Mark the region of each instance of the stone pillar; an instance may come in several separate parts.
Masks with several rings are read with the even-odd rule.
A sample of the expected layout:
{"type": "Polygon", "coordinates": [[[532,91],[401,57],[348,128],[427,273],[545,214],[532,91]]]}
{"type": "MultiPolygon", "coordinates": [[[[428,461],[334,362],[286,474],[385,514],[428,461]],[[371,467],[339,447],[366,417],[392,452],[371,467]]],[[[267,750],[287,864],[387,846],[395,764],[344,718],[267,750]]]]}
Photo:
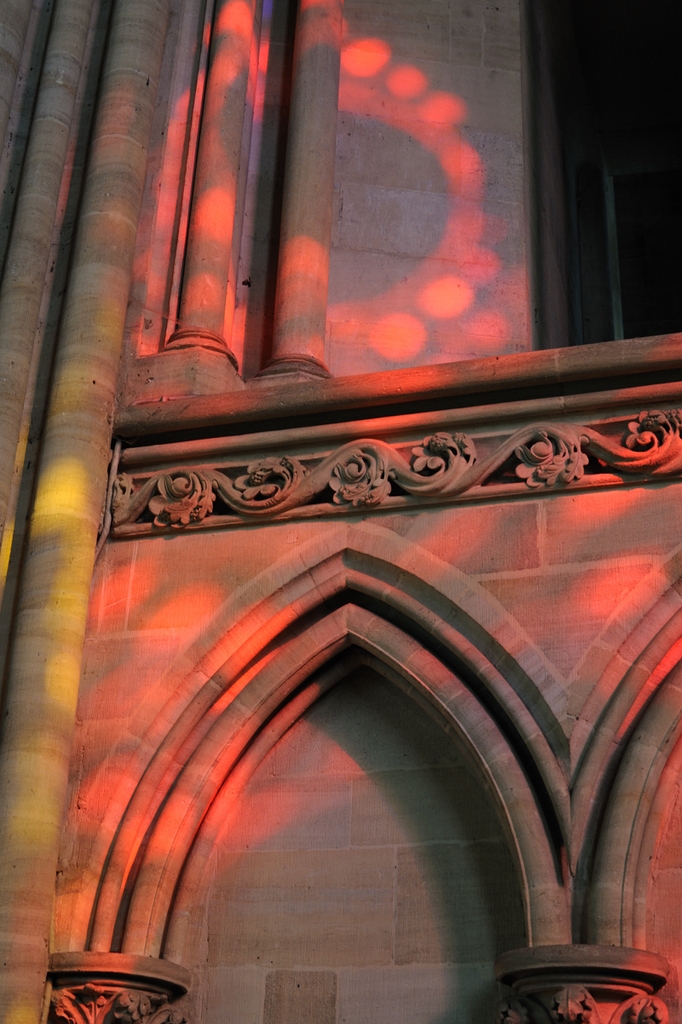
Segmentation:
{"type": "Polygon", "coordinates": [[[655,993],[665,985],[669,968],[664,958],[647,951],[613,946],[567,945],[563,946],[540,946],[515,950],[502,954],[496,962],[496,975],[502,983],[511,987],[512,993],[498,1007],[497,1024],[668,1024],[667,1006],[655,993]]]}
{"type": "Polygon", "coordinates": [[[32,5],[24,0],[3,0],[2,8],[0,12],[0,140],[5,141],[17,74],[28,29],[32,5]]]}
{"type": "Polygon", "coordinates": [[[17,605],[3,712],[3,733],[0,751],[0,964],[0,1021],[39,1021],[43,1004],[57,862],[62,826],[95,548],[105,495],[116,387],[150,133],[168,19],[168,0],[118,0],[114,7],[109,49],[104,67],[69,282],[58,343],[17,605]]]}
{"type": "Polygon", "coordinates": [[[292,90],[285,171],[272,359],[260,375],[298,372],[306,376],[329,377],[323,362],[330,254],[342,19],[342,0],[299,0],[295,41],[292,90]]]}
{"type": "Polygon", "coordinates": [[[189,990],[190,974],[184,968],[168,961],[116,953],[55,953],[50,958],[49,979],[51,990],[48,1024],[187,1024],[186,1010],[180,1000],[189,990]]]}
{"type": "Polygon", "coordinates": [[[208,348],[224,353],[237,370],[237,362],[230,348],[225,325],[228,286],[234,283],[239,252],[246,154],[242,154],[250,70],[255,65],[259,34],[256,23],[260,16],[258,0],[225,0],[216,8],[191,207],[179,312],[179,326],[165,345],[165,350],[192,347],[208,348]]]}
{"type": "MultiPolygon", "coordinates": [[[[31,373],[31,367],[57,208],[70,136],[70,130],[91,18],[92,0],[58,0],[47,48],[26,155],[0,294],[0,505],[0,537],[10,523],[0,564],[4,567],[9,557],[16,492],[12,496],[15,464],[23,465],[26,437],[22,437],[22,422],[31,373]],[[19,452],[20,437],[23,443],[19,452]]],[[[0,573],[0,598],[5,575],[0,573]]]]}

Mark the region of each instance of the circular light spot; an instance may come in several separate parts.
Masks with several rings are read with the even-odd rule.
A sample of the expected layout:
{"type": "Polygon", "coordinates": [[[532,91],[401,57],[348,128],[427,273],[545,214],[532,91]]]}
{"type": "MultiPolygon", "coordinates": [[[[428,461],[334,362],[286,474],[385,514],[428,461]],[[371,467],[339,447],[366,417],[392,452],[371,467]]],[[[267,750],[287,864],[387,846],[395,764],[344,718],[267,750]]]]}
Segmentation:
{"type": "Polygon", "coordinates": [[[475,294],[473,289],[467,282],[453,275],[447,275],[432,281],[423,288],[419,294],[418,301],[419,307],[430,316],[439,319],[449,319],[460,315],[474,302],[475,294]]]}
{"type": "Polygon", "coordinates": [[[342,49],[341,60],[342,68],[347,73],[357,77],[370,77],[376,74],[391,58],[391,49],[385,41],[375,38],[366,38],[352,43],[342,49]]]}
{"type": "Polygon", "coordinates": [[[413,358],[422,350],[427,338],[427,333],[423,324],[418,318],[406,313],[396,313],[385,316],[374,325],[370,333],[370,343],[374,349],[387,359],[397,362],[413,358]]]}
{"type": "Polygon", "coordinates": [[[423,119],[432,123],[460,124],[465,120],[467,112],[465,103],[459,97],[447,92],[432,92],[419,108],[419,113],[423,119]]]}
{"type": "Polygon", "coordinates": [[[411,99],[417,97],[425,91],[428,85],[428,80],[422,71],[410,64],[397,67],[388,74],[386,81],[387,87],[392,94],[401,99],[411,99]]]}

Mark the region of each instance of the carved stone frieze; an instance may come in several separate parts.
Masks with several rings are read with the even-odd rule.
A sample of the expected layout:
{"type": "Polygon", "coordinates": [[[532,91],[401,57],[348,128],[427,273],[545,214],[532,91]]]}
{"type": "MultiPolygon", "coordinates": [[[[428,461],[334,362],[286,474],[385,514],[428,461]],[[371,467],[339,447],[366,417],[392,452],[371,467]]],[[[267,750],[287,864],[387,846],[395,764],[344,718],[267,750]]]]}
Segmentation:
{"type": "Polygon", "coordinates": [[[394,445],[373,438],[346,443],[326,456],[268,456],[240,466],[216,465],[117,475],[113,486],[112,513],[113,535],[261,518],[270,518],[314,504],[317,514],[334,509],[374,509],[393,498],[446,501],[461,496],[481,497],[489,487],[505,490],[522,486],[537,492],[576,486],[589,474],[596,484],[605,473],[649,478],[682,473],[682,414],[674,410],[643,412],[630,422],[621,442],[589,426],[560,423],[540,423],[520,428],[479,459],[473,439],[466,434],[439,432],[426,437],[420,444],[394,445]]]}

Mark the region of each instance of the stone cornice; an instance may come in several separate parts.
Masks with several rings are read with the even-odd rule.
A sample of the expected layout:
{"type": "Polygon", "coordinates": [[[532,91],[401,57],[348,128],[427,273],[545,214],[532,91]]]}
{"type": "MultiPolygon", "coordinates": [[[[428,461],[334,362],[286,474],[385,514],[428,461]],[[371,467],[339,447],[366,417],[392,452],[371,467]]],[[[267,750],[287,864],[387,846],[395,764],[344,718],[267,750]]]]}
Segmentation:
{"type": "Polygon", "coordinates": [[[78,951],[74,952],[56,952],[50,955],[49,972],[53,985],[59,986],[88,983],[97,978],[100,982],[113,981],[122,984],[134,983],[166,994],[170,998],[176,998],[186,994],[190,987],[191,975],[187,969],[170,961],[147,956],[109,952],[78,951]]]}
{"type": "Polygon", "coordinates": [[[349,419],[380,408],[389,414],[400,409],[413,409],[428,403],[430,408],[450,408],[543,400],[551,397],[602,392],[601,407],[621,399],[623,389],[642,388],[639,404],[651,404],[654,396],[643,393],[682,379],[682,335],[676,334],[640,339],[631,339],[573,348],[538,351],[325,380],[280,383],[271,387],[258,382],[228,394],[181,397],[119,408],[114,431],[124,438],[217,430],[234,432],[241,425],[257,422],[281,425],[307,417],[322,422],[337,418],[340,411],[349,419]]]}

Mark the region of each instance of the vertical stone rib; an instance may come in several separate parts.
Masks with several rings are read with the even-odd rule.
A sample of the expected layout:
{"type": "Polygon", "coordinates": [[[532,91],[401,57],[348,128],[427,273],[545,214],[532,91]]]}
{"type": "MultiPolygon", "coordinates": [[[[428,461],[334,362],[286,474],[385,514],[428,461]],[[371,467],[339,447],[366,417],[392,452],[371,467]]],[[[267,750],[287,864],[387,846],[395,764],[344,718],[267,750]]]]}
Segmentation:
{"type": "Polygon", "coordinates": [[[259,16],[258,0],[225,0],[217,8],[214,24],[210,62],[201,127],[191,209],[179,314],[179,327],[169,339],[166,349],[197,345],[225,352],[236,368],[236,362],[224,333],[225,314],[229,279],[234,276],[233,253],[235,237],[240,233],[240,165],[242,161],[242,146],[247,104],[250,72],[259,16]]]}
{"type": "MultiPolygon", "coordinates": [[[[23,452],[17,455],[32,358],[58,203],[68,149],[71,126],[92,13],[93,0],[59,0],[48,44],[26,156],[0,295],[0,489],[0,539],[13,516],[10,500],[15,460],[21,464],[23,452]]],[[[4,583],[4,574],[0,581],[0,597],[4,583]]]]}
{"type": "Polygon", "coordinates": [[[0,140],[5,141],[18,70],[28,29],[32,6],[29,0],[3,0],[0,12],[0,140]]]}
{"type": "Polygon", "coordinates": [[[342,0],[299,0],[296,30],[292,91],[287,149],[275,311],[275,321],[272,359],[263,372],[269,374],[297,371],[318,376],[330,376],[323,363],[330,253],[342,18],[342,0]]]}
{"type": "Polygon", "coordinates": [[[18,606],[8,682],[0,763],[0,961],[3,965],[0,986],[0,1021],[39,1021],[47,963],[46,937],[49,930],[95,545],[105,489],[115,388],[154,105],[168,18],[168,0],[118,0],[114,14],[57,356],[18,606]]]}

